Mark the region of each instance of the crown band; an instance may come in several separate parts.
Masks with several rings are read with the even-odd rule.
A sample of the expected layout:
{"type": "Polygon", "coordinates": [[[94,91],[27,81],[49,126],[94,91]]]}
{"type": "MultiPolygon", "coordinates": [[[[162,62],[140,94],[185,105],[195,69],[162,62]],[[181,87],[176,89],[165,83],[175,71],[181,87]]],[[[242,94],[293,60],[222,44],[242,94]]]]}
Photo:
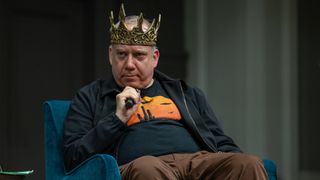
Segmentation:
{"type": "Polygon", "coordinates": [[[114,21],[113,12],[111,11],[109,19],[110,21],[111,26],[110,30],[111,38],[111,44],[117,44],[138,45],[143,45],[152,46],[156,45],[158,30],[160,26],[161,15],[159,13],[159,17],[156,23],[154,18],[147,31],[145,33],[143,30],[143,25],[144,21],[147,21],[143,18],[143,14],[141,12],[137,20],[137,26],[134,26],[131,31],[127,28],[126,23],[126,17],[125,13],[124,6],[122,3],[121,6],[119,13],[119,23],[115,25],[114,21]]]}

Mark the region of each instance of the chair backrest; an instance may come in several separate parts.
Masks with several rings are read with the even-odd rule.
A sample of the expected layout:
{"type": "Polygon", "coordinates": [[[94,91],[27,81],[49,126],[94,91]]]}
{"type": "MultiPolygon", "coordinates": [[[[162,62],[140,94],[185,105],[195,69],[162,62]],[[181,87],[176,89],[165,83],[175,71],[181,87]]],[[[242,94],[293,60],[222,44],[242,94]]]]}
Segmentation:
{"type": "Polygon", "coordinates": [[[46,179],[59,179],[63,177],[65,169],[64,168],[63,155],[62,148],[63,128],[63,124],[70,105],[70,101],[56,100],[53,100],[44,102],[43,107],[45,123],[45,159],[46,179]]]}

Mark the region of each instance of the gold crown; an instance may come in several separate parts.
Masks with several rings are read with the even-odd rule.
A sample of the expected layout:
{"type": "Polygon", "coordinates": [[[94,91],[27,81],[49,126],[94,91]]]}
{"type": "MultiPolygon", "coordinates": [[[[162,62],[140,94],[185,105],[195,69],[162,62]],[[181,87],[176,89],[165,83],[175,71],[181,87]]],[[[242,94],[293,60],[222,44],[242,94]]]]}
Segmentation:
{"type": "Polygon", "coordinates": [[[143,27],[142,27],[144,19],[146,21],[143,17],[143,15],[141,12],[137,20],[137,26],[133,27],[132,30],[128,30],[127,25],[126,27],[125,20],[126,16],[125,13],[124,6],[122,3],[121,6],[119,13],[119,22],[118,27],[114,22],[113,12],[111,11],[109,19],[110,21],[111,26],[110,30],[111,38],[111,44],[118,44],[139,45],[144,45],[151,46],[156,45],[157,37],[158,30],[160,26],[161,15],[159,14],[157,22],[156,23],[154,18],[146,33],[143,31],[143,27]]]}

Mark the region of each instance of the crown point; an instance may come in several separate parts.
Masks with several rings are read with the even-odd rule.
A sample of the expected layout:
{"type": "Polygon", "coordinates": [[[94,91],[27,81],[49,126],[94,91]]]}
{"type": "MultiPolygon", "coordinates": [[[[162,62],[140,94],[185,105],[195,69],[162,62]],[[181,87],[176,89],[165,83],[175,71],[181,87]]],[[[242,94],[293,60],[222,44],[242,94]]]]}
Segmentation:
{"type": "Polygon", "coordinates": [[[155,19],[153,19],[150,26],[150,30],[153,26],[154,28],[155,20],[155,19]]]}
{"type": "Polygon", "coordinates": [[[110,22],[111,28],[115,28],[114,21],[113,11],[110,12],[109,20],[110,22]]]}
{"type": "Polygon", "coordinates": [[[144,13],[140,12],[139,17],[139,19],[143,19],[143,14],[144,13]]]}
{"type": "Polygon", "coordinates": [[[137,20],[137,24],[140,31],[143,32],[143,26],[142,28],[143,24],[143,13],[141,12],[137,20]]]}
{"type": "Polygon", "coordinates": [[[126,14],[125,13],[124,5],[122,2],[121,7],[119,13],[119,21],[124,21],[125,19],[126,14]]]}
{"type": "Polygon", "coordinates": [[[157,23],[156,28],[158,30],[160,26],[161,18],[161,14],[159,14],[157,23]]]}
{"type": "Polygon", "coordinates": [[[110,13],[109,20],[110,18],[110,22],[114,23],[114,19],[113,12],[112,10],[110,13]],[[112,21],[111,22],[111,20],[112,20],[112,21]]]}

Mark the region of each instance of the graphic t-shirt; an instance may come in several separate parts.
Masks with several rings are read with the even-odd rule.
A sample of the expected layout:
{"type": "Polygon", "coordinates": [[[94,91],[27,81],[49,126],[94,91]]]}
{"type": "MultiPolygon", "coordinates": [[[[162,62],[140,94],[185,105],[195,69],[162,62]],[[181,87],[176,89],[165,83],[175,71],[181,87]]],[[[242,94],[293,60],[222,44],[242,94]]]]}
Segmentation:
{"type": "Polygon", "coordinates": [[[184,125],[182,117],[176,105],[168,96],[158,81],[155,81],[151,87],[141,90],[141,102],[137,110],[127,122],[128,127],[125,133],[121,138],[118,145],[116,155],[117,160],[120,165],[127,163],[141,156],[148,155],[158,156],[173,153],[192,153],[200,150],[200,148],[184,125]]]}

